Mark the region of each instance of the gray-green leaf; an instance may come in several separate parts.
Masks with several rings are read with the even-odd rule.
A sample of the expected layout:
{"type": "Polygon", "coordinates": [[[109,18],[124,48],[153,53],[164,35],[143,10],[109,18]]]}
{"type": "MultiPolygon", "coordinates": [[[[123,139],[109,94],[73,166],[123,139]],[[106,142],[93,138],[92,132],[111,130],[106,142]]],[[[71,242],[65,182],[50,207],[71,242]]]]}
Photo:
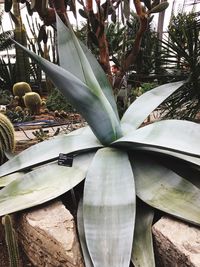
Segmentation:
{"type": "Polygon", "coordinates": [[[79,202],[77,214],[77,224],[78,228],[79,238],[81,245],[83,255],[84,259],[85,267],[93,267],[93,264],[88,250],[86,241],[85,236],[84,224],[83,217],[83,202],[82,198],[79,202]]]}
{"type": "Polygon", "coordinates": [[[151,227],[152,229],[152,224],[154,216],[154,212],[152,208],[137,200],[139,203],[138,205],[137,203],[136,218],[134,236],[133,246],[132,251],[132,261],[134,265],[134,267],[154,267],[155,265],[154,252],[153,247],[152,232],[151,227]]]}
{"type": "Polygon", "coordinates": [[[132,165],[134,173],[136,185],[136,190],[137,196],[149,205],[170,214],[187,221],[196,224],[200,225],[200,189],[199,189],[191,183],[185,179],[181,177],[171,170],[163,166],[143,155],[142,157],[138,158],[133,157],[132,161],[132,165]]]}
{"type": "Polygon", "coordinates": [[[133,149],[137,148],[138,149],[143,146],[148,147],[152,147],[159,148],[189,155],[194,156],[200,157],[200,125],[196,123],[188,121],[178,120],[165,120],[156,122],[141,128],[128,135],[127,135],[113,143],[113,145],[117,146],[128,147],[129,149],[133,149]]]}
{"type": "Polygon", "coordinates": [[[182,86],[184,82],[180,82],[170,83],[159,86],[143,94],[134,101],[127,110],[123,116],[121,120],[121,124],[122,128],[124,134],[127,134],[137,129],[144,121],[148,116],[154,110],[166,99],[173,93],[182,86]]]}
{"type": "Polygon", "coordinates": [[[71,189],[79,183],[84,179],[89,166],[94,155],[94,153],[87,153],[74,158],[73,167],[60,166],[56,163],[52,163],[36,169],[15,180],[9,184],[0,191],[0,216],[11,213],[31,207],[44,203],[57,197],[61,195],[71,189]]]}
{"type": "Polygon", "coordinates": [[[126,152],[115,149],[107,148],[103,148],[97,152],[87,174],[85,183],[83,203],[83,210],[85,233],[88,249],[93,263],[95,267],[128,267],[130,262],[133,237],[135,214],[135,200],[134,179],[131,167],[126,152]]]}
{"type": "Polygon", "coordinates": [[[10,183],[18,178],[22,177],[24,174],[23,172],[17,172],[9,175],[7,175],[0,179],[0,187],[4,187],[10,183]]]}
{"type": "MultiPolygon", "coordinates": [[[[102,144],[108,144],[122,136],[121,127],[118,119],[112,107],[102,91],[93,73],[85,73],[87,77],[87,84],[83,83],[80,79],[64,69],[38,56],[21,45],[15,42],[18,46],[24,50],[42,69],[51,79],[52,81],[58,88],[63,94],[70,103],[76,108],[89,124],[95,134],[102,144]]],[[[82,67],[87,68],[85,65],[87,60],[82,55],[82,67]]],[[[76,47],[82,50],[80,46],[76,47]]]]}
{"type": "Polygon", "coordinates": [[[86,46],[80,41],[74,43],[74,35],[73,31],[65,26],[61,19],[57,15],[57,36],[58,44],[59,50],[58,48],[60,62],[60,66],[71,73],[78,78],[83,82],[87,84],[87,78],[84,72],[89,72],[89,77],[93,73],[97,80],[102,90],[112,107],[115,112],[116,116],[118,117],[117,107],[115,102],[111,85],[108,80],[103,70],[96,59],[86,46]],[[87,60],[85,59],[83,60],[87,63],[82,62],[82,57],[85,57],[86,55],[87,60]],[[83,51],[83,52],[77,47],[80,45],[83,51]],[[83,54],[84,51],[84,56],[83,54]]]}
{"type": "Polygon", "coordinates": [[[199,168],[200,164],[200,159],[199,157],[191,156],[181,153],[175,152],[176,151],[171,151],[164,149],[152,147],[147,147],[143,146],[138,148],[141,152],[142,151],[152,152],[158,155],[163,155],[179,159],[184,161],[193,165],[193,167],[198,168],[199,168]]]}
{"type": "Polygon", "coordinates": [[[60,153],[66,153],[64,154],[75,152],[82,150],[88,150],[98,148],[102,146],[95,137],[94,135],[62,135],[56,137],[56,138],[41,142],[23,151],[7,162],[0,167],[0,176],[4,176],[13,172],[20,171],[29,168],[31,168],[37,165],[43,164],[46,162],[52,161],[57,159],[60,153]]]}

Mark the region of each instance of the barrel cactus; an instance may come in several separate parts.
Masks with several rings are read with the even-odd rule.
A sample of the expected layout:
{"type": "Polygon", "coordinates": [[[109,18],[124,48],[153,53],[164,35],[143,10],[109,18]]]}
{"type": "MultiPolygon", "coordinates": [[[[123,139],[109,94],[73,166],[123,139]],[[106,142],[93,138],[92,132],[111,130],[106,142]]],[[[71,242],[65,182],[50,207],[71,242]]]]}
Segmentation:
{"type": "Polygon", "coordinates": [[[37,114],[39,113],[42,101],[40,95],[38,93],[34,92],[28,92],[30,93],[26,93],[24,97],[23,96],[25,106],[30,110],[31,114],[37,114]]]}
{"type": "Polygon", "coordinates": [[[20,105],[24,106],[23,97],[26,93],[31,92],[32,92],[32,90],[29,84],[25,82],[18,82],[19,83],[15,83],[13,86],[13,92],[14,96],[18,96],[19,98],[19,105],[20,105]]]}
{"type": "Polygon", "coordinates": [[[6,161],[5,160],[6,157],[5,154],[6,151],[13,152],[15,147],[14,129],[14,128],[8,117],[1,113],[0,114],[0,164],[1,164],[6,161]]]}

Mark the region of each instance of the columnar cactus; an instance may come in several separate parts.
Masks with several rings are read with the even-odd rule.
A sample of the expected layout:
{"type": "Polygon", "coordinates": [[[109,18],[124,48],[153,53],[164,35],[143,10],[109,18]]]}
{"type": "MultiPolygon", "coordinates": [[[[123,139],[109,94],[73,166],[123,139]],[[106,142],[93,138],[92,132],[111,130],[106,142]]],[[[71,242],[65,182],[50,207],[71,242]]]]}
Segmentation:
{"type": "Polygon", "coordinates": [[[23,96],[25,106],[29,109],[32,114],[38,114],[40,110],[42,102],[41,98],[39,94],[34,92],[28,92],[30,93],[26,93],[24,97],[23,96]]]}
{"type": "Polygon", "coordinates": [[[2,164],[5,160],[5,153],[6,151],[13,152],[15,147],[14,129],[13,125],[7,117],[1,113],[0,114],[0,164],[2,164]]]}
{"type": "Polygon", "coordinates": [[[18,96],[19,98],[19,105],[23,105],[22,106],[24,105],[23,98],[24,95],[29,92],[32,92],[32,90],[29,84],[25,82],[17,82],[19,83],[15,83],[13,86],[13,92],[14,96],[18,96]]]}
{"type": "Polygon", "coordinates": [[[2,224],[4,225],[5,231],[5,238],[8,251],[9,259],[10,263],[10,267],[11,266],[19,267],[20,265],[19,256],[19,252],[17,239],[15,230],[14,230],[12,222],[12,219],[10,215],[5,215],[2,219],[2,224]]]}

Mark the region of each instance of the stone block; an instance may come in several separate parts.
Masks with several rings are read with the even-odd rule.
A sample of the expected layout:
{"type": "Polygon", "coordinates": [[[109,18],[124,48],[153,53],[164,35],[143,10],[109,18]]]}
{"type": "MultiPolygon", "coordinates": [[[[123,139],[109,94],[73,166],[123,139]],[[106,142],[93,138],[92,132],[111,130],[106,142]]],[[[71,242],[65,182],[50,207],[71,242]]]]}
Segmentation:
{"type": "Polygon", "coordinates": [[[159,221],[154,224],[152,228],[155,244],[155,248],[156,254],[158,258],[158,265],[161,267],[200,267],[200,228],[173,218],[167,217],[162,217],[159,221]]]}
{"type": "Polygon", "coordinates": [[[75,222],[73,217],[71,214],[59,200],[55,202],[52,202],[33,209],[16,216],[15,223],[19,241],[25,253],[33,265],[38,267],[42,266],[49,267],[84,267],[83,260],[77,235],[75,222]]]}

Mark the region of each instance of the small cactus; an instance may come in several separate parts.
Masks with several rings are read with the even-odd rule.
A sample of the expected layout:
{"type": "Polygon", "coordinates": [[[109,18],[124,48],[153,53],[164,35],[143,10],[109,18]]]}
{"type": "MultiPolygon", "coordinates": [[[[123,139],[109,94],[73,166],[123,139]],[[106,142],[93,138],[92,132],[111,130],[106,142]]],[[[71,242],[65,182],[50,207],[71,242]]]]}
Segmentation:
{"type": "Polygon", "coordinates": [[[18,113],[23,111],[22,107],[20,106],[16,106],[15,108],[15,112],[17,112],[18,113]]]}
{"type": "Polygon", "coordinates": [[[22,98],[26,93],[31,92],[32,92],[32,90],[29,84],[25,82],[17,82],[19,83],[15,83],[13,86],[13,92],[14,96],[18,96],[19,98],[19,105],[22,106],[24,105],[23,98],[22,98]]]}
{"type": "Polygon", "coordinates": [[[57,118],[59,115],[59,114],[58,110],[56,110],[55,109],[54,114],[57,118]]]}
{"type": "Polygon", "coordinates": [[[31,114],[39,114],[41,106],[42,101],[40,95],[38,93],[32,92],[28,92],[30,93],[26,93],[24,97],[23,96],[25,106],[30,110],[31,114]]]}
{"type": "Polygon", "coordinates": [[[29,84],[25,82],[17,82],[19,83],[15,83],[13,86],[13,92],[14,96],[19,96],[19,98],[22,98],[26,93],[31,92],[32,92],[32,90],[29,84]]]}
{"type": "Polygon", "coordinates": [[[46,101],[42,100],[41,105],[44,106],[46,105],[46,101]]]}
{"type": "Polygon", "coordinates": [[[15,96],[14,99],[15,101],[19,101],[19,96],[15,96]]]}
{"type": "Polygon", "coordinates": [[[11,122],[8,118],[8,117],[1,113],[0,114],[0,151],[1,149],[0,158],[0,164],[4,163],[6,158],[5,153],[6,151],[13,152],[15,147],[15,146],[14,128],[11,122]]]}

